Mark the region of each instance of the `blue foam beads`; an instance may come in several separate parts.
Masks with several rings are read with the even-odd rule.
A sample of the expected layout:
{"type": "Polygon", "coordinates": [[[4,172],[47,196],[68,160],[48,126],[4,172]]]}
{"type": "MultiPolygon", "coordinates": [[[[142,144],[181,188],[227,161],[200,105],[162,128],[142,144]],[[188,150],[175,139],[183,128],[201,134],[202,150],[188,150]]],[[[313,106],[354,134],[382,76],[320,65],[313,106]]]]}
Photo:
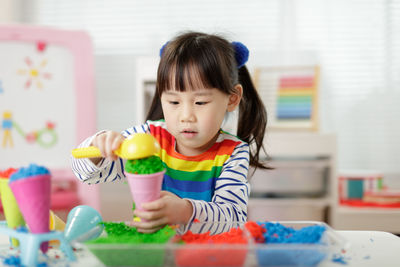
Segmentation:
{"type": "Polygon", "coordinates": [[[26,178],[33,176],[39,175],[48,174],[50,173],[48,169],[45,167],[37,165],[33,163],[28,166],[29,167],[24,167],[20,168],[14,173],[10,176],[9,182],[13,182],[14,181],[26,178]]]}

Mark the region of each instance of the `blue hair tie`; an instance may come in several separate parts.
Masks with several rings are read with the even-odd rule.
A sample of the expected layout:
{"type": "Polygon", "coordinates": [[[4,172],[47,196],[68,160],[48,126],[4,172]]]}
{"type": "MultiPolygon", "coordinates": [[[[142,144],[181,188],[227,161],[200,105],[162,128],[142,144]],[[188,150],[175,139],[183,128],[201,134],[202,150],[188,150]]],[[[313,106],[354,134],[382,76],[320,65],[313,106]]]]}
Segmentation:
{"type": "Polygon", "coordinates": [[[240,42],[232,42],[232,45],[235,51],[235,57],[238,67],[239,68],[240,68],[248,61],[249,55],[249,51],[247,47],[243,44],[240,42]]]}
{"type": "Polygon", "coordinates": [[[168,41],[160,48],[159,55],[161,57],[167,44],[170,42],[168,41]]]}

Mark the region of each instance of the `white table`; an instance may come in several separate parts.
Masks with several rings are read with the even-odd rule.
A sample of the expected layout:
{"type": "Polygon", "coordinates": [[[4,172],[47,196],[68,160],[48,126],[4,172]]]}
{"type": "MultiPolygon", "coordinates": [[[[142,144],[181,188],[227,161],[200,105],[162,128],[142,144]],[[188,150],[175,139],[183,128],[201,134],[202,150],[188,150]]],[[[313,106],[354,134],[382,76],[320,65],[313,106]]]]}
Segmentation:
{"type": "Polygon", "coordinates": [[[350,246],[347,251],[343,254],[346,265],[335,263],[328,259],[320,264],[319,267],[344,266],[352,267],[359,266],[367,267],[370,266],[378,267],[382,266],[400,266],[400,238],[397,236],[387,232],[375,231],[337,231],[350,242],[350,246]]]}
{"type": "MultiPolygon", "coordinates": [[[[350,244],[349,248],[342,254],[343,258],[346,263],[345,265],[338,263],[332,262],[330,257],[320,264],[319,267],[338,267],[343,266],[350,267],[387,266],[400,266],[400,238],[390,233],[377,231],[338,231],[338,233],[348,240],[350,244]]],[[[105,266],[87,251],[82,251],[77,254],[78,260],[79,261],[68,264],[72,267],[77,266],[94,267],[105,266]]],[[[8,237],[2,235],[0,238],[0,248],[4,248],[8,246],[8,237]]],[[[2,264],[2,260],[0,266],[7,266],[2,264]]],[[[50,264],[49,266],[54,266],[50,264]]]]}

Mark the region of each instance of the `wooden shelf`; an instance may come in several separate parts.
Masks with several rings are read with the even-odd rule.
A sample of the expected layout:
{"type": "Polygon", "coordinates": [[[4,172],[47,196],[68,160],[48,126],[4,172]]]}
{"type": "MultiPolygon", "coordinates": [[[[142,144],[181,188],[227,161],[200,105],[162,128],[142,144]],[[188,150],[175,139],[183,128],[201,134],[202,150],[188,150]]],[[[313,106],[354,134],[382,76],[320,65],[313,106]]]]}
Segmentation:
{"type": "Polygon", "coordinates": [[[384,231],[391,232],[396,234],[400,234],[400,208],[377,208],[369,207],[365,208],[353,207],[346,207],[338,206],[335,210],[335,215],[332,219],[336,230],[367,230],[384,231]]]}
{"type": "Polygon", "coordinates": [[[323,197],[325,198],[250,198],[248,208],[248,219],[258,221],[269,221],[276,220],[274,221],[291,220],[305,220],[326,221],[327,211],[330,202],[329,198],[323,197]]]}
{"type": "Polygon", "coordinates": [[[388,215],[392,214],[395,215],[399,215],[400,217],[400,208],[386,208],[366,207],[354,207],[344,206],[340,206],[337,208],[337,212],[341,214],[355,214],[355,213],[359,214],[363,214],[388,215]]]}
{"type": "Polygon", "coordinates": [[[248,202],[257,203],[265,203],[277,205],[294,205],[299,206],[304,205],[308,205],[320,207],[328,206],[330,203],[330,198],[326,197],[316,198],[255,198],[251,197],[248,202]]]}

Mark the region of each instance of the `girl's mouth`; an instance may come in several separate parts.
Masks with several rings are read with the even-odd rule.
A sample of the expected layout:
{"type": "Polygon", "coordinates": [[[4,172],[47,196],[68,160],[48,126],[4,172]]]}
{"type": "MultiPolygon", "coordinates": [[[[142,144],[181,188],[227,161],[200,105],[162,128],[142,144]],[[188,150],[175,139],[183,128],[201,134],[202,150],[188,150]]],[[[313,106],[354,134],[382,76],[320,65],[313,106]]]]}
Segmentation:
{"type": "Polygon", "coordinates": [[[194,137],[197,133],[196,131],[188,130],[184,130],[180,133],[185,137],[190,138],[194,137]]]}

